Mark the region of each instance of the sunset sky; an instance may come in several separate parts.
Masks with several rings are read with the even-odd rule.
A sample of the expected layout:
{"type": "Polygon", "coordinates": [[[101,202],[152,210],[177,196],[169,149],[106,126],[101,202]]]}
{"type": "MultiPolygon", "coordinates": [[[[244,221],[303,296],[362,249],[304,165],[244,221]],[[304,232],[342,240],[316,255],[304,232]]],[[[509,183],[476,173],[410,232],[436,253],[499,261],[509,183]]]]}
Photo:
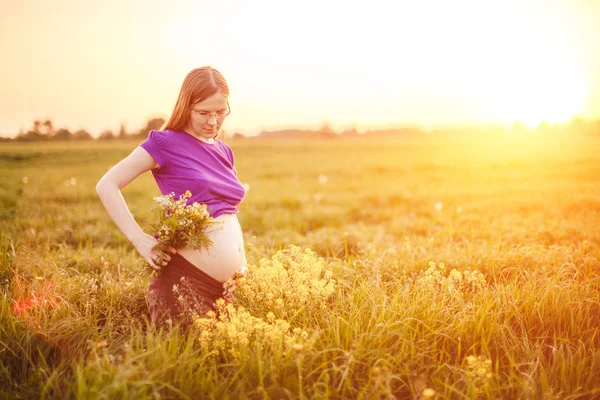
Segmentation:
{"type": "Polygon", "coordinates": [[[600,119],[600,0],[517,0],[334,1],[320,0],[288,1],[178,0],[168,1],[0,0],[0,55],[0,136],[12,136],[31,127],[33,120],[51,118],[57,128],[86,129],[96,136],[106,128],[117,132],[122,121],[130,132],[139,130],[151,116],[169,117],[185,74],[197,66],[210,65],[220,70],[230,84],[232,113],[225,124],[225,131],[252,135],[264,130],[286,127],[317,127],[326,120],[338,131],[353,125],[360,129],[411,122],[426,127],[438,124],[511,122],[520,121],[534,127],[542,121],[565,122],[575,115],[600,119]]]}

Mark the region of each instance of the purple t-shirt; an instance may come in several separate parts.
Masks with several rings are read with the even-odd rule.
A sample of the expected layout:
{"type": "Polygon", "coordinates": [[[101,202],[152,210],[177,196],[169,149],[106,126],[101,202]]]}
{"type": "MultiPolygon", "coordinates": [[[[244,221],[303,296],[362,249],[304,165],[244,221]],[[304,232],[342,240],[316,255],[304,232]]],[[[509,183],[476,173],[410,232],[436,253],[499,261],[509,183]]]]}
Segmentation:
{"type": "Polygon", "coordinates": [[[215,139],[214,144],[206,143],[186,132],[167,130],[161,131],[151,130],[146,140],[140,144],[155,160],[160,166],[151,171],[163,196],[174,191],[176,200],[188,190],[193,194],[186,204],[198,202],[206,205],[211,216],[215,218],[222,214],[229,213],[238,214],[237,207],[245,196],[245,188],[238,179],[234,163],[233,153],[229,146],[221,140],[215,139]]]}

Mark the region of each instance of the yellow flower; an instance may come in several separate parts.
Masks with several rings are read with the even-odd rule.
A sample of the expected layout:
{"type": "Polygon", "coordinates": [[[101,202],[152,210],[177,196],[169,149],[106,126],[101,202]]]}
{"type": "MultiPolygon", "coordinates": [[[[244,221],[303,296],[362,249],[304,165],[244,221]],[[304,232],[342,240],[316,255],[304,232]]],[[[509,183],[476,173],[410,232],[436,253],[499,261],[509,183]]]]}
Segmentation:
{"type": "Polygon", "coordinates": [[[319,257],[309,249],[302,249],[296,246],[291,246],[287,249],[278,251],[271,259],[261,259],[257,265],[248,267],[248,272],[243,282],[238,285],[236,298],[244,304],[251,305],[253,310],[260,315],[266,315],[272,311],[277,317],[284,317],[308,312],[307,310],[324,309],[327,305],[326,301],[332,296],[335,290],[335,281],[330,270],[326,270],[326,264],[324,259],[319,257]]]}
{"type": "Polygon", "coordinates": [[[293,350],[297,353],[298,353],[302,352],[303,348],[304,348],[302,344],[294,344],[293,346],[293,350]]]}
{"type": "Polygon", "coordinates": [[[474,385],[476,389],[481,389],[490,385],[493,378],[492,367],[492,361],[482,356],[477,356],[470,355],[465,358],[466,363],[465,376],[467,381],[474,385]]]}
{"type": "Polygon", "coordinates": [[[484,275],[477,271],[461,271],[457,269],[453,269],[447,273],[445,265],[441,262],[438,266],[433,262],[429,262],[429,267],[421,274],[417,280],[417,284],[425,288],[434,289],[437,294],[449,293],[455,295],[463,295],[476,290],[482,289],[486,284],[484,275]]]}

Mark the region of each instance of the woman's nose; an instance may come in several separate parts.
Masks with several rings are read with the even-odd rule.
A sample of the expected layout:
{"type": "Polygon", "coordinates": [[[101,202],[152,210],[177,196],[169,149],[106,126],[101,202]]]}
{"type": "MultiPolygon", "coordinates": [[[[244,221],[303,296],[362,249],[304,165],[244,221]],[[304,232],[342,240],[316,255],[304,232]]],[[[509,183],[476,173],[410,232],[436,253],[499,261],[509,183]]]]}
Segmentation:
{"type": "Polygon", "coordinates": [[[215,125],[217,124],[217,120],[216,116],[213,116],[211,115],[208,120],[207,123],[210,125],[215,125]]]}

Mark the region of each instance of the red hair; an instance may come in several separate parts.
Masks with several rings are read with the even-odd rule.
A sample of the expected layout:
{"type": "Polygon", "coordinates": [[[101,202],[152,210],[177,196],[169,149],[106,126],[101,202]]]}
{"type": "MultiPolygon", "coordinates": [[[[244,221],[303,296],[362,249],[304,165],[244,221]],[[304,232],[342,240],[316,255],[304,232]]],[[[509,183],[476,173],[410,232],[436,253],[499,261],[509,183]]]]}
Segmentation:
{"type": "Polygon", "coordinates": [[[229,87],[223,75],[217,70],[209,66],[204,66],[193,70],[188,73],[184,80],[177,100],[173,111],[169,119],[160,130],[170,129],[168,130],[180,131],[184,130],[188,123],[189,119],[189,112],[194,105],[201,102],[214,95],[219,89],[227,98],[229,95],[229,87]]]}

